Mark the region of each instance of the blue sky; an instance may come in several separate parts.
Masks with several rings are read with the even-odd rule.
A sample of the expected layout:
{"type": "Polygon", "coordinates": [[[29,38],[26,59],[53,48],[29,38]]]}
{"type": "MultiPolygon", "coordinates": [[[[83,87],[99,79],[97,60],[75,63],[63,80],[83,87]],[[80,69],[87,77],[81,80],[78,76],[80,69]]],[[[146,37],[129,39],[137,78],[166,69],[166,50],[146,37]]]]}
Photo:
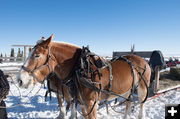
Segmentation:
{"type": "Polygon", "coordinates": [[[161,50],[165,54],[180,54],[180,0],[0,0],[0,52],[9,54],[11,48],[11,44],[35,44],[35,42],[43,36],[48,37],[53,33],[55,34],[54,41],[62,41],[82,46],[90,45],[90,49],[94,52],[101,55],[110,55],[111,57],[113,51],[129,51],[132,44],[135,44],[135,51],[142,51],[161,50]]]}

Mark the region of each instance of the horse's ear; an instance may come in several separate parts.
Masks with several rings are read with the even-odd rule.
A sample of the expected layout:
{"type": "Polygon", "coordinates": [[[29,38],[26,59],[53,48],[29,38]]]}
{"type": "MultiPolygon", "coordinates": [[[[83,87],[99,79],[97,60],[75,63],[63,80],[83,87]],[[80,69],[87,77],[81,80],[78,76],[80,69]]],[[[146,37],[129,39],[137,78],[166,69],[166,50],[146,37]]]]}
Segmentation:
{"type": "Polygon", "coordinates": [[[52,42],[54,35],[53,33],[49,38],[42,43],[43,46],[47,48],[48,47],[49,47],[51,42],[52,42]]]}

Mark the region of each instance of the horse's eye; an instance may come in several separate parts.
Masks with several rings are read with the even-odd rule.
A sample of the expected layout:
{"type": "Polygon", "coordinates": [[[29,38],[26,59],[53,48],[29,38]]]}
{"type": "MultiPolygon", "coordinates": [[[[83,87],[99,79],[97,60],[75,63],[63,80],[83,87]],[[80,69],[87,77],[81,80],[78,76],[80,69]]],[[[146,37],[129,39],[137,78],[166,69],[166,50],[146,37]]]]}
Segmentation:
{"type": "Polygon", "coordinates": [[[41,56],[39,54],[35,54],[35,58],[39,58],[41,56]]]}

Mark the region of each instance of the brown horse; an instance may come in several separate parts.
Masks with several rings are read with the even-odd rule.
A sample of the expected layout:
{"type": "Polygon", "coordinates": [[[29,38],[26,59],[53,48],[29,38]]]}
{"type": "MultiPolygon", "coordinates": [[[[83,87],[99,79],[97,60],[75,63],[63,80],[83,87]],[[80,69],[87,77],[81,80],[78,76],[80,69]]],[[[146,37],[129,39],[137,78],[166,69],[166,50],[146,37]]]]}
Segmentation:
{"type": "Polygon", "coordinates": [[[57,42],[52,42],[53,35],[43,42],[36,45],[27,59],[19,73],[18,77],[19,83],[21,87],[29,87],[29,85],[33,83],[33,78],[36,78],[38,82],[42,82],[51,72],[55,72],[60,80],[67,86],[68,90],[66,94],[65,98],[69,96],[70,93],[72,98],[76,97],[75,99],[79,101],[81,105],[82,112],[85,118],[92,119],[97,118],[96,114],[98,106],[95,102],[105,100],[111,100],[118,97],[123,97],[126,101],[126,110],[124,118],[130,118],[131,107],[131,98],[134,91],[134,87],[137,87],[138,94],[140,105],[140,110],[138,118],[145,118],[144,106],[144,102],[147,96],[147,85],[149,86],[151,71],[149,66],[147,62],[146,62],[141,58],[137,56],[133,55],[128,55],[111,61],[107,63],[108,65],[101,68],[97,68],[94,64],[95,64],[94,58],[89,55],[87,55],[84,59],[82,55],[82,48],[70,44],[57,42]],[[92,78],[91,74],[88,69],[82,70],[85,72],[80,75],[76,75],[79,76],[78,81],[74,81],[74,85],[69,85],[67,84],[76,79],[77,78],[73,78],[73,74],[77,74],[78,70],[80,72],[82,71],[78,69],[89,68],[88,64],[92,64],[90,68],[94,71],[98,69],[99,73],[95,73],[93,81],[90,79],[92,78]],[[86,61],[87,57],[91,63],[85,63],[84,68],[81,64],[86,61]],[[87,83],[91,81],[93,83],[87,83]],[[100,76],[96,74],[101,74],[100,76]],[[73,87],[75,84],[75,88],[73,87]],[[78,90],[74,92],[74,90],[78,90]]]}
{"type": "MultiPolygon", "coordinates": [[[[63,86],[60,80],[57,76],[58,75],[53,74],[55,75],[53,75],[49,77],[48,78],[48,74],[47,77],[45,77],[49,82],[48,87],[48,91],[55,92],[56,94],[56,95],[59,105],[60,112],[58,117],[56,118],[59,119],[64,119],[65,114],[65,110],[63,96],[65,96],[66,101],[69,102],[70,102],[70,98],[65,94],[69,94],[66,92],[68,91],[66,87],[63,86]],[[63,93],[62,91],[63,89],[63,93]]],[[[28,82],[28,86],[20,86],[23,88],[28,88],[30,86],[34,85],[39,81],[41,82],[39,83],[43,83],[44,78],[43,80],[36,80],[39,78],[37,77],[33,77],[33,74],[32,77],[28,77],[30,78],[30,82],[28,82]]],[[[33,52],[32,49],[30,50],[32,51],[29,55],[25,62],[23,66],[25,65],[27,61],[31,56],[34,51],[34,50],[33,48],[33,52]]],[[[37,44],[43,41],[44,39],[45,41],[45,37],[41,37],[43,38],[37,42],[37,44]]],[[[40,67],[40,71],[42,68],[43,70],[47,67],[40,67]]],[[[21,67],[20,71],[23,70],[21,67]]],[[[37,55],[36,58],[38,57],[37,55]]],[[[26,76],[25,74],[24,76],[26,76]]]]}

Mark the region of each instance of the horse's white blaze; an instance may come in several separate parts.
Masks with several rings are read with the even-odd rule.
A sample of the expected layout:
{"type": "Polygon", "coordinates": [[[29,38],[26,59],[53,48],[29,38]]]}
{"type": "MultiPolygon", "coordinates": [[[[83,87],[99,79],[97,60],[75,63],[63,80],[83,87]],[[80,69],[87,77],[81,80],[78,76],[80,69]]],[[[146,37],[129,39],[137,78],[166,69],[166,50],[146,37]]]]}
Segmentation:
{"type": "MultiPolygon", "coordinates": [[[[17,79],[23,82],[21,84],[20,82],[20,87],[24,87],[27,88],[31,85],[33,81],[33,77],[30,75],[29,74],[29,73],[21,68],[17,76],[17,79]]],[[[27,67],[29,64],[30,66],[29,61],[29,60],[33,54],[35,50],[36,49],[33,49],[24,63],[23,66],[27,67]]]]}
{"type": "Polygon", "coordinates": [[[30,65],[29,62],[29,60],[32,56],[35,50],[35,48],[33,49],[32,50],[29,54],[23,65],[23,66],[27,67],[26,66],[30,65]]]}

